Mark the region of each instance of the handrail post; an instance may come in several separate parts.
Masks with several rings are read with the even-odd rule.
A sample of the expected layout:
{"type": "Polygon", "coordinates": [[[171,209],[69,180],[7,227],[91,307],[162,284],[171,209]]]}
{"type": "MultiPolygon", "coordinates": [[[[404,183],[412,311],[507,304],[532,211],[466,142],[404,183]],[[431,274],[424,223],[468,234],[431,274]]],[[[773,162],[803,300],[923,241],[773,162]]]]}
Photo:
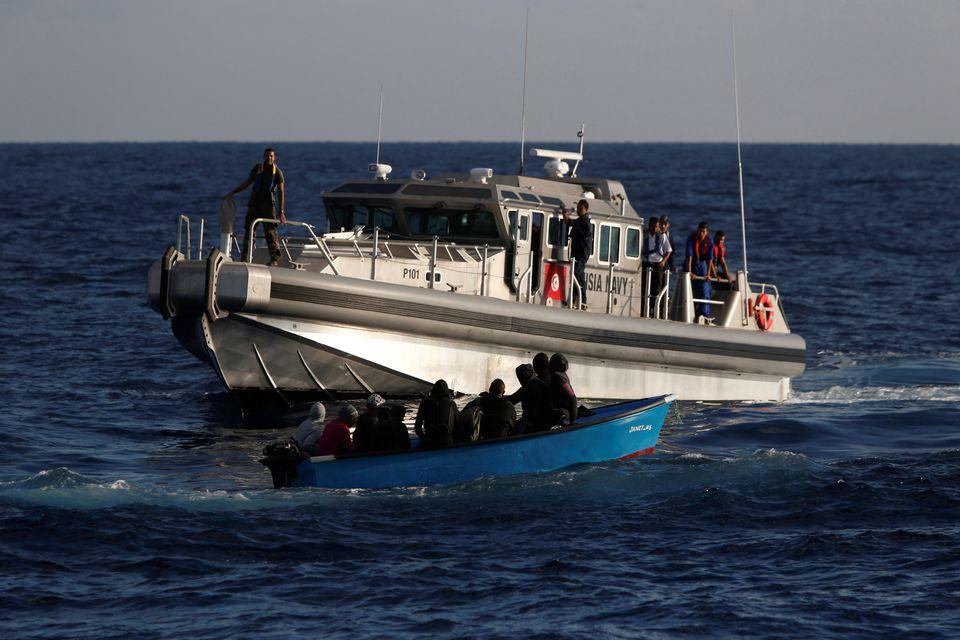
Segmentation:
{"type": "Polygon", "coordinates": [[[643,270],[642,302],[642,314],[644,318],[650,318],[650,290],[652,283],[652,276],[650,267],[643,270]]]}
{"type": "MultiPolygon", "coordinates": [[[[607,295],[606,312],[608,315],[612,313],[612,293],[613,271],[614,264],[613,261],[612,244],[613,232],[612,227],[608,235],[608,279],[607,283],[608,287],[607,295]]],[[[619,238],[618,240],[618,255],[619,253],[619,238]]]]}
{"type": "Polygon", "coordinates": [[[570,276],[567,283],[568,294],[567,296],[568,304],[572,309],[573,305],[573,301],[574,285],[576,269],[576,259],[572,257],[570,259],[570,276]]]}
{"type": "Polygon", "coordinates": [[[668,268],[665,272],[665,298],[663,319],[669,319],[670,299],[670,276],[671,274],[668,268]]]}
{"type": "Polygon", "coordinates": [[[376,281],[376,273],[378,253],[379,231],[379,227],[375,227],[373,235],[373,246],[371,254],[371,274],[370,279],[376,281]]]}
{"type": "Polygon", "coordinates": [[[177,251],[180,252],[183,245],[181,243],[184,227],[184,221],[186,224],[186,242],[185,246],[186,250],[185,257],[188,261],[191,256],[191,247],[190,224],[190,218],[184,214],[180,214],[178,221],[178,228],[177,251]]]}
{"type": "Polygon", "coordinates": [[[532,297],[533,293],[532,284],[533,260],[533,251],[531,250],[528,254],[528,270],[526,301],[530,304],[532,297]]]}
{"type": "Polygon", "coordinates": [[[204,232],[205,218],[201,217],[199,229],[199,234],[197,250],[198,255],[198,259],[203,259],[202,247],[204,232]]]}
{"type": "Polygon", "coordinates": [[[485,244],[483,248],[481,271],[480,296],[487,296],[487,269],[488,251],[489,245],[485,244]]]}
{"type": "Polygon", "coordinates": [[[436,265],[438,246],[438,238],[435,234],[433,238],[430,260],[429,281],[427,288],[434,289],[434,284],[436,265]]]}

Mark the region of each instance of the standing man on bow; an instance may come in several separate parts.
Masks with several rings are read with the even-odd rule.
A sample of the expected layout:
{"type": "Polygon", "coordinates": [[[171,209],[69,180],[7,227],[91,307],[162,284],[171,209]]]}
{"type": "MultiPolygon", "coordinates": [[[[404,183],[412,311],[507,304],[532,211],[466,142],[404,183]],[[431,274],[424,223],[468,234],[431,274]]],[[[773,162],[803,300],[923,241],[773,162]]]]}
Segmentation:
{"type": "Polygon", "coordinates": [[[574,276],[579,286],[580,295],[579,305],[585,308],[587,301],[586,291],[587,287],[585,272],[586,264],[593,250],[593,231],[589,216],[589,202],[585,199],[581,199],[577,205],[577,219],[571,223],[566,207],[560,207],[564,222],[570,228],[571,256],[575,261],[574,276]]]}
{"type": "MultiPolygon", "coordinates": [[[[226,195],[225,200],[253,185],[244,226],[243,255],[240,259],[245,260],[251,247],[255,245],[255,232],[251,234],[250,226],[256,218],[279,219],[280,224],[286,223],[285,208],[284,175],[276,163],[276,154],[273,148],[266,148],[263,153],[263,160],[252,168],[247,179],[226,195]]],[[[268,223],[263,225],[270,255],[269,266],[278,266],[280,258],[280,244],[276,224],[268,223]]]]}

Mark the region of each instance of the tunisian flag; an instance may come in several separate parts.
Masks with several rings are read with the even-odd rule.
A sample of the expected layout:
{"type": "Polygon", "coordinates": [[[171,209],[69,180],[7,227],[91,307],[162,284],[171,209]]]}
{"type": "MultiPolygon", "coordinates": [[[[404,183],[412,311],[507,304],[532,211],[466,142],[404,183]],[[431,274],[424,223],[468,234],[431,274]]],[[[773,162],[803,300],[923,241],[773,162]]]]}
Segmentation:
{"type": "Polygon", "coordinates": [[[544,288],[546,298],[561,302],[565,299],[566,287],[566,266],[556,263],[546,263],[544,267],[544,288]]]}

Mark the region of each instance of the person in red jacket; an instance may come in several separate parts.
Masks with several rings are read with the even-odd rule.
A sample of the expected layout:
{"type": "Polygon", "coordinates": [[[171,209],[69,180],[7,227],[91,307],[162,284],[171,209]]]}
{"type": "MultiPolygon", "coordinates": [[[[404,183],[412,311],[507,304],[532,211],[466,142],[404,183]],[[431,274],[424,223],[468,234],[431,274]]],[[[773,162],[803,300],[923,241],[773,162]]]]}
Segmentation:
{"type": "Polygon", "coordinates": [[[313,455],[318,456],[349,454],[353,452],[353,444],[351,439],[350,428],[356,424],[358,417],[358,410],[351,405],[346,405],[339,410],[339,418],[327,424],[316,443],[313,455]]]}

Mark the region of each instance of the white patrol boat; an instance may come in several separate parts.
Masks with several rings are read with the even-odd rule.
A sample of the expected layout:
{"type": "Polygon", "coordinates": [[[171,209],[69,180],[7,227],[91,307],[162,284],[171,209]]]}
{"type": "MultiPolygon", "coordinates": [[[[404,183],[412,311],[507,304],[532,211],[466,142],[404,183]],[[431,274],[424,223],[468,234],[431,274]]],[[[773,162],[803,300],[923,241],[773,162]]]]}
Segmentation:
{"type": "MultiPolygon", "coordinates": [[[[210,366],[246,410],[286,408],[309,401],[351,398],[375,392],[392,396],[419,396],[444,377],[457,392],[479,394],[497,377],[513,383],[515,367],[540,351],[567,355],[578,395],[594,399],[626,399],[674,393],[681,400],[783,401],[790,393],[790,380],[804,371],[805,341],[791,331],[777,286],[752,281],[740,270],[727,290],[713,291],[710,323],[694,322],[695,290],[689,273],[670,274],[662,289],[643,296],[641,254],[646,227],[618,181],[577,177],[581,153],[532,149],[530,155],[546,159],[545,176],[497,175],[489,169],[429,177],[420,169],[408,179],[391,179],[389,165],[371,164],[372,177],[343,183],[322,194],[332,233],[318,234],[309,223],[288,221],[282,231],[283,262],[271,268],[263,246],[241,257],[231,215],[221,212],[220,247],[190,255],[190,220],[181,215],[177,242],[148,271],[148,303],[170,321],[175,336],[188,350],[210,366]],[[561,208],[574,211],[580,199],[587,199],[594,232],[594,250],[586,265],[587,307],[582,306],[561,208]]],[[[264,218],[251,226],[262,234],[262,225],[278,223],[264,218]]]]}

